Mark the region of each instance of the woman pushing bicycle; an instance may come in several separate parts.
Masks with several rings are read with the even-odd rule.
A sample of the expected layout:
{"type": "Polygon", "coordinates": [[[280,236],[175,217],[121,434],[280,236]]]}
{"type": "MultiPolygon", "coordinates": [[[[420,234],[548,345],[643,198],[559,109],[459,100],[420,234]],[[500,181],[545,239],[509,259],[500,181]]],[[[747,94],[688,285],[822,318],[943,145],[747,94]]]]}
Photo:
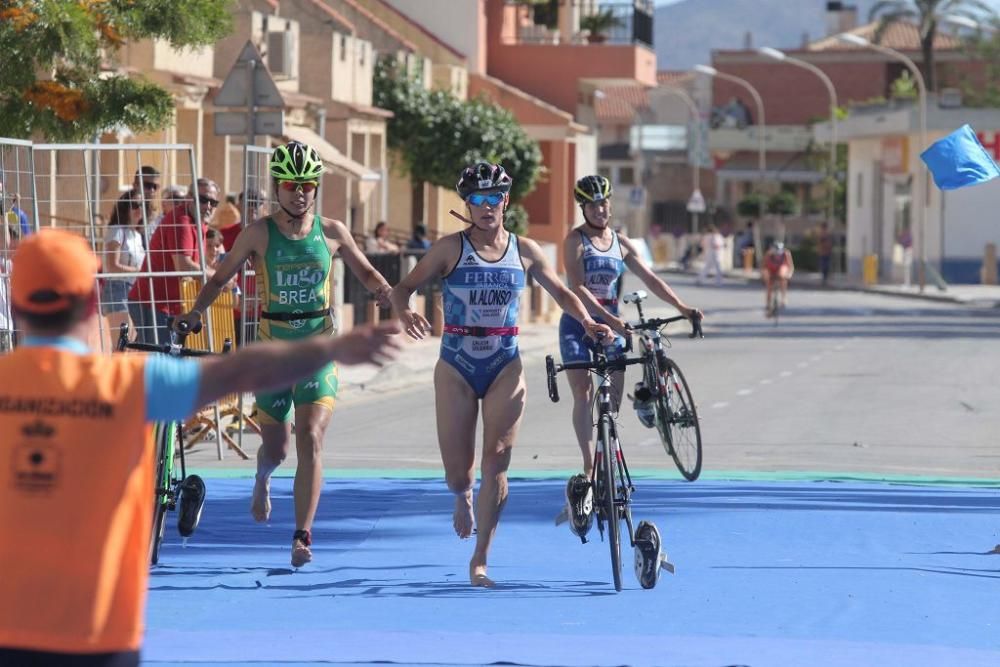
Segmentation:
{"type": "Polygon", "coordinates": [[[434,374],[438,437],[448,488],[455,494],[454,529],[460,538],[469,538],[476,526],[476,546],[468,569],[472,586],[492,587],[494,583],[487,575],[487,557],[500,514],[508,496],[507,475],[511,453],[525,407],[525,384],[517,342],[520,295],[529,273],[591,337],[612,336],[610,328],[594,321],[578,298],[556,276],[536,242],[510,233],[503,226],[512,180],[500,164],[479,163],[463,169],[456,190],[466,204],[468,229],[437,240],[415,267],[391,292],[392,309],[411,338],[422,339],[431,329],[425,317],[408,306],[411,293],[434,278],[442,278],[445,319],[440,358],[434,374]],[[482,478],[477,502],[473,502],[475,435],[481,402],[483,422],[482,478]]]}
{"type": "MultiPolygon", "coordinates": [[[[628,238],[610,226],[613,189],[609,180],[601,175],[584,176],[575,185],[574,196],[582,211],[584,223],[570,231],[564,241],[564,254],[569,285],[573,292],[585,303],[596,321],[605,322],[618,332],[626,333],[627,323],[619,317],[618,284],[628,267],[651,292],[676,308],[687,318],[703,317],[701,312],[685,304],[676,293],[641,260],[633,244],[628,238]]],[[[593,470],[593,385],[590,370],[567,370],[567,377],[573,396],[573,426],[583,458],[583,473],[573,476],[566,485],[571,529],[578,534],[587,530],[590,524],[588,508],[592,507],[590,481],[593,470]]],[[[564,314],[558,327],[562,362],[591,361],[594,344],[586,339],[578,323],[564,314]]],[[[616,371],[614,375],[614,401],[620,405],[624,379],[624,371],[616,371]]],[[[624,354],[625,341],[619,335],[607,351],[610,360],[624,354]]]]}

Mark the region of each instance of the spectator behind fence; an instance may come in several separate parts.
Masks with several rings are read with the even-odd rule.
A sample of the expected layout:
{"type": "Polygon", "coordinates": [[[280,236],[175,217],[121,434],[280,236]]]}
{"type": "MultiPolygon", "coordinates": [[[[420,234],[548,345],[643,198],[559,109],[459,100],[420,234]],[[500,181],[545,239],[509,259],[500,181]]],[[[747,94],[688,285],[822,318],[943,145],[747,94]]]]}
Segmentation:
{"type": "Polygon", "coordinates": [[[400,247],[389,238],[390,231],[386,222],[380,221],[375,227],[373,235],[366,239],[365,248],[365,253],[378,254],[384,254],[399,253],[400,247]]]}
{"type": "Polygon", "coordinates": [[[135,275],[142,266],[146,255],[145,244],[142,233],[143,201],[135,191],[129,191],[118,199],[111,213],[104,235],[103,258],[103,271],[108,274],[126,274],[125,276],[103,278],[101,289],[101,314],[107,318],[109,334],[113,342],[122,324],[128,324],[134,332],[139,316],[137,305],[129,303],[128,294],[136,280],[135,275]]]}
{"type": "Polygon", "coordinates": [[[186,199],[188,192],[186,187],[175,185],[165,187],[161,194],[161,212],[156,218],[150,221],[150,226],[148,231],[150,238],[168,212],[172,210],[186,199]]]}
{"type": "Polygon", "coordinates": [[[24,237],[30,234],[32,230],[28,216],[24,210],[20,206],[20,199],[18,193],[11,193],[9,197],[10,203],[10,207],[7,214],[9,224],[16,224],[19,228],[20,237],[24,237]]]}
{"type": "Polygon", "coordinates": [[[422,224],[415,224],[413,231],[413,235],[406,245],[407,249],[422,250],[426,250],[431,247],[431,243],[427,238],[427,234],[426,227],[422,224]]]}
{"type": "Polygon", "coordinates": [[[212,219],[212,227],[220,231],[235,228],[238,230],[241,226],[241,209],[237,205],[236,195],[226,195],[225,200],[216,212],[212,219]]]}
{"type": "Polygon", "coordinates": [[[147,217],[153,218],[155,201],[157,192],[160,188],[160,181],[161,173],[155,168],[149,165],[145,165],[135,172],[132,190],[137,195],[136,198],[145,203],[145,209],[147,217]]]}
{"type": "Polygon", "coordinates": [[[10,299],[10,287],[11,259],[18,243],[20,235],[18,227],[4,224],[0,230],[0,353],[8,352],[13,349],[15,342],[14,332],[15,328],[10,299]]]}
{"type": "MultiPolygon", "coordinates": [[[[208,228],[205,234],[205,266],[215,271],[219,263],[225,255],[226,251],[223,240],[223,233],[215,228],[208,228]]],[[[238,312],[241,292],[237,282],[238,275],[234,275],[224,289],[231,292],[234,298],[234,310],[238,312]]]]}
{"type": "MultiPolygon", "coordinates": [[[[213,180],[201,178],[190,189],[191,194],[166,214],[150,240],[143,270],[153,273],[163,273],[179,271],[200,272],[198,230],[195,218],[196,212],[200,212],[201,222],[206,223],[219,205],[219,188],[213,180]]],[[[176,276],[139,277],[129,292],[129,301],[136,306],[132,311],[134,323],[140,332],[139,340],[150,343],[168,341],[167,317],[183,312],[180,296],[180,277],[176,276]]],[[[206,268],[206,277],[210,277],[215,271],[206,268]]]]}

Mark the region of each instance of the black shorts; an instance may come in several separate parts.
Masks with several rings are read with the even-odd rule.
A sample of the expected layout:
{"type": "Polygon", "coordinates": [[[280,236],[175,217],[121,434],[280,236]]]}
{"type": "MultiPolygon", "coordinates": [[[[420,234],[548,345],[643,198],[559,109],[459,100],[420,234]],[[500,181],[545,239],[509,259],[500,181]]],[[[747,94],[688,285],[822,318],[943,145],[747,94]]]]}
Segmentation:
{"type": "Polygon", "coordinates": [[[8,667],[138,667],[140,660],[139,651],[132,651],[105,653],[76,654],[14,649],[0,647],[0,665],[8,667]]]}

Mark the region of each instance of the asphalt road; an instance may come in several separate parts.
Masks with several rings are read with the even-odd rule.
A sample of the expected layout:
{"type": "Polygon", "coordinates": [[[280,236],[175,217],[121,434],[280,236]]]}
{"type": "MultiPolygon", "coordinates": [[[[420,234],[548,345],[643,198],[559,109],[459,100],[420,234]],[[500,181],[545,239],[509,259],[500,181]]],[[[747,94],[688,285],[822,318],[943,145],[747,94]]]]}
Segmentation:
{"type": "MultiPolygon", "coordinates": [[[[721,287],[696,285],[690,277],[673,275],[667,278],[687,302],[706,311],[704,340],[688,340],[683,323],[674,326],[671,353],[691,384],[701,417],[706,475],[782,471],[830,474],[1000,478],[1000,445],[995,434],[1000,415],[1000,387],[993,376],[1000,357],[1000,309],[837,290],[794,288],[778,325],[764,317],[761,287],[731,280],[721,287]]],[[[407,366],[381,375],[382,387],[342,401],[327,434],[324,462],[333,469],[424,471],[429,475],[440,469],[428,353],[424,349],[421,368],[407,366]]],[[[579,466],[579,453],[572,434],[568,385],[561,379],[563,401],[552,405],[546,395],[543,355],[558,352],[554,325],[549,345],[543,329],[523,355],[530,401],[511,464],[514,471],[566,471],[579,466]]],[[[672,467],[654,431],[643,428],[628,408],[620,416],[620,434],[630,466],[637,471],[670,471],[672,467]]],[[[197,447],[190,465],[253,469],[253,461],[240,463],[232,456],[216,463],[214,445],[197,447]]],[[[673,309],[655,300],[647,314],[666,315],[673,309]]],[[[256,450],[255,438],[246,437],[247,451],[256,450]]],[[[281,469],[290,474],[295,461],[292,457],[281,469]]],[[[630,369],[628,386],[637,379],[638,369],[630,369]]]]}

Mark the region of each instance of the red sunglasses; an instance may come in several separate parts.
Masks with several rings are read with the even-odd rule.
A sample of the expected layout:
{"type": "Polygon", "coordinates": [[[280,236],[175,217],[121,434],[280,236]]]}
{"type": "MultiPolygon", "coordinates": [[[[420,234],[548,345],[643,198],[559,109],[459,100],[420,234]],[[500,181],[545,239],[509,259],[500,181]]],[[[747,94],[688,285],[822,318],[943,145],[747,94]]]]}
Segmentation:
{"type": "Polygon", "coordinates": [[[282,189],[287,191],[296,192],[300,189],[305,193],[310,193],[316,190],[318,186],[318,182],[314,181],[307,181],[303,182],[293,181],[280,181],[278,186],[282,189]]]}

